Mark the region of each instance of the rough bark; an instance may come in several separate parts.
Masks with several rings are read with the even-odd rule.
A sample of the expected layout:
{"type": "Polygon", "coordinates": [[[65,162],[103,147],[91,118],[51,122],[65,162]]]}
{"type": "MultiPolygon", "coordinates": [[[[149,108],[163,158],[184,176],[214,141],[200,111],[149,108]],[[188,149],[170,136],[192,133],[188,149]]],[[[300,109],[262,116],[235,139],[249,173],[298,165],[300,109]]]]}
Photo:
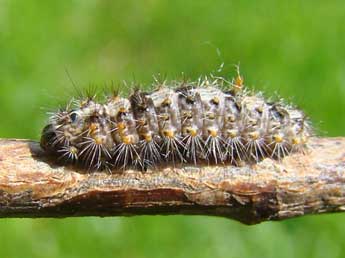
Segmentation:
{"type": "Polygon", "coordinates": [[[0,141],[0,217],[58,217],[81,216],[128,216],[146,214],[192,214],[221,216],[231,218],[247,224],[253,224],[269,220],[279,220],[314,213],[336,212],[345,210],[345,138],[312,138],[310,142],[310,149],[304,154],[294,154],[281,161],[266,159],[258,164],[240,167],[228,166],[200,166],[168,167],[143,173],[139,171],[130,170],[113,173],[103,172],[89,172],[70,167],[58,166],[45,156],[38,143],[33,141],[4,139],[0,141]]]}

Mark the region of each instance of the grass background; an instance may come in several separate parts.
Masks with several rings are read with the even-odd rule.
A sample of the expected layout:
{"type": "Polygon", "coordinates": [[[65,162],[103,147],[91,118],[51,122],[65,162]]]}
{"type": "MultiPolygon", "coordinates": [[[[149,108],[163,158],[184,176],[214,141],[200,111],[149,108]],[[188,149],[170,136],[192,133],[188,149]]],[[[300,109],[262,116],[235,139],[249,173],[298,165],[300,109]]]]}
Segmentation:
{"type": "MultiPolygon", "coordinates": [[[[151,83],[153,74],[163,73],[172,80],[183,73],[194,80],[200,75],[215,71],[223,61],[224,69],[219,75],[230,77],[235,74],[234,65],[239,63],[247,85],[252,88],[263,90],[269,95],[275,92],[296,103],[310,115],[320,134],[332,136],[344,135],[345,127],[345,6],[343,1],[300,1],[296,0],[284,1],[265,0],[259,1],[191,1],[184,0],[168,1],[103,1],[99,0],[49,1],[22,1],[0,0],[0,108],[1,112],[0,137],[9,137],[39,139],[40,131],[47,119],[45,111],[65,102],[73,96],[72,85],[65,71],[67,69],[80,88],[92,83],[101,86],[112,81],[117,82],[124,80],[151,83]]],[[[269,222],[249,227],[223,218],[171,216],[147,216],[131,218],[82,218],[60,219],[0,219],[0,257],[127,257],[131,258],[162,257],[345,257],[345,214],[332,215],[310,216],[282,222],[269,222]]]]}

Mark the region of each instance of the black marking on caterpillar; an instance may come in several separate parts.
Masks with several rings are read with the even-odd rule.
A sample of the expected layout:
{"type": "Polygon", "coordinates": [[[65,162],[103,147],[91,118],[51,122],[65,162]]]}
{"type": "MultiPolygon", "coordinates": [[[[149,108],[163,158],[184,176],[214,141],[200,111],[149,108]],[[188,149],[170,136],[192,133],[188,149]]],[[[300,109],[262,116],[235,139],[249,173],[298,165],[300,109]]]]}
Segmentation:
{"type": "Polygon", "coordinates": [[[126,99],[116,93],[108,97],[104,102],[100,103],[92,96],[76,101],[64,109],[52,114],[42,134],[41,145],[46,152],[67,163],[72,163],[93,170],[108,168],[108,170],[134,168],[144,170],[150,167],[183,164],[225,164],[240,165],[244,163],[256,163],[267,157],[281,159],[293,152],[303,152],[312,133],[311,127],[303,112],[281,102],[268,102],[261,95],[248,92],[243,88],[243,79],[239,74],[231,83],[221,78],[216,78],[212,81],[206,78],[195,83],[191,82],[173,83],[172,87],[166,87],[163,82],[155,91],[148,93],[137,89],[126,99]]]}

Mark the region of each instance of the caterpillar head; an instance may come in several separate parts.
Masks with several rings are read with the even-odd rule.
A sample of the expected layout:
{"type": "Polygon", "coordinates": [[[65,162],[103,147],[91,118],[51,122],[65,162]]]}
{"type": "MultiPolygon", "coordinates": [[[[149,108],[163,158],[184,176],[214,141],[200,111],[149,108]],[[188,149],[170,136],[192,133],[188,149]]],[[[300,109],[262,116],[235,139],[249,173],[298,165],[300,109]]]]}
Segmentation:
{"type": "Polygon", "coordinates": [[[60,110],[51,117],[47,126],[43,130],[41,141],[41,146],[46,150],[52,151],[57,148],[62,147],[68,146],[79,136],[80,132],[83,127],[83,121],[81,118],[81,114],[76,110],[60,110]]]}

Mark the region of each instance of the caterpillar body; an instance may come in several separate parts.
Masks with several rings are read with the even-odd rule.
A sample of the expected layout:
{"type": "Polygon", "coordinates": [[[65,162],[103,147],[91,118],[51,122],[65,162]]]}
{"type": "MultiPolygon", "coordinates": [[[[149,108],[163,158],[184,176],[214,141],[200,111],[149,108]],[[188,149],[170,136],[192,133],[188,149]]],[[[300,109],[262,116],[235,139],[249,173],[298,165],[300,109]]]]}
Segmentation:
{"type": "Polygon", "coordinates": [[[188,163],[192,165],[207,164],[231,164],[236,166],[246,163],[256,163],[266,157],[281,159],[292,152],[300,152],[305,150],[308,138],[312,133],[311,127],[303,112],[281,101],[275,102],[268,101],[260,94],[252,94],[243,88],[243,78],[239,75],[230,82],[220,78],[200,80],[196,83],[190,82],[173,83],[168,87],[161,83],[153,92],[145,92],[137,89],[127,98],[113,94],[100,103],[92,96],[79,100],[75,100],[73,104],[51,115],[48,125],[42,131],[41,146],[49,154],[65,162],[79,165],[90,170],[109,169],[123,169],[132,168],[144,170],[151,167],[188,163]]]}

